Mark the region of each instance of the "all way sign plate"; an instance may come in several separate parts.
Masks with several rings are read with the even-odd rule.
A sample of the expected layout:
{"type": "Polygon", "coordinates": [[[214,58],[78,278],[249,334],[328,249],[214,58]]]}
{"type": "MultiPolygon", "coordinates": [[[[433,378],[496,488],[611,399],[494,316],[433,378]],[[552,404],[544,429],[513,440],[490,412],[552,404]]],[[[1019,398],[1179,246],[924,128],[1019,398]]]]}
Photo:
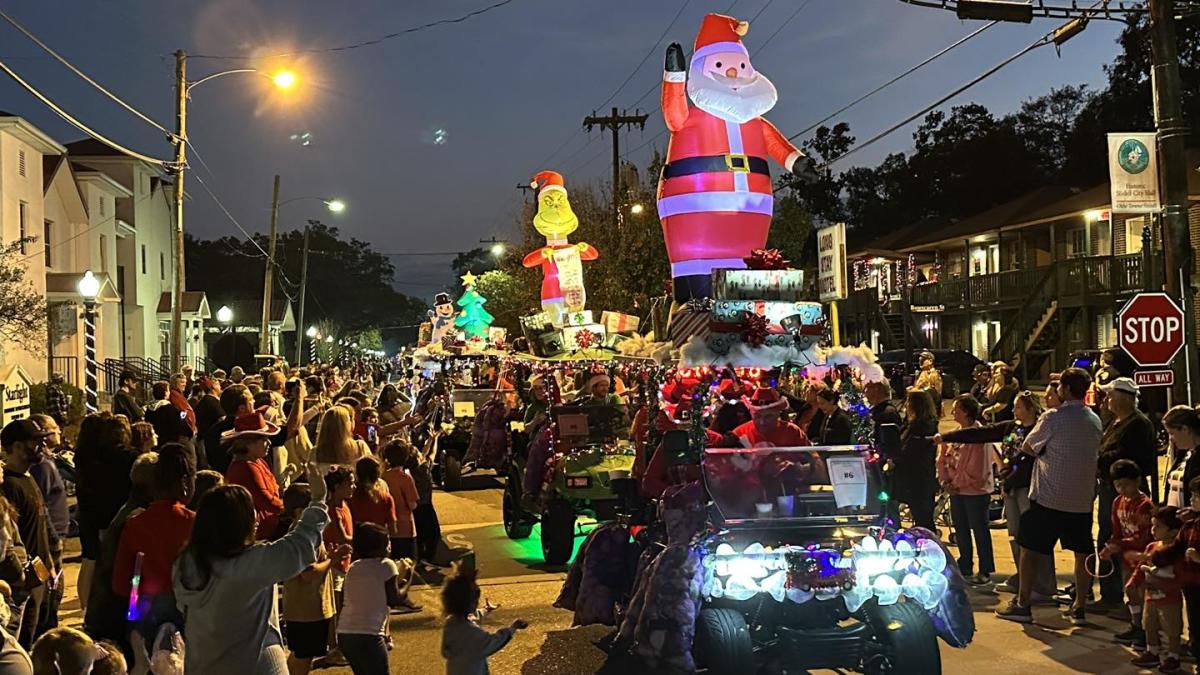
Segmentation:
{"type": "Polygon", "coordinates": [[[1147,370],[1135,372],[1135,383],[1140,387],[1170,386],[1174,384],[1174,372],[1171,370],[1147,370]]]}

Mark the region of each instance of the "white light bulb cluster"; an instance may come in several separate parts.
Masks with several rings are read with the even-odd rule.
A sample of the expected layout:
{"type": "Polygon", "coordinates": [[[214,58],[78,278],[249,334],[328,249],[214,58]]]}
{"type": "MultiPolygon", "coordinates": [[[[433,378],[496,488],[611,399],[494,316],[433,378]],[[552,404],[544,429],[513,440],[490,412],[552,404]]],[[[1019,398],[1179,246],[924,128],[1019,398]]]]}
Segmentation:
{"type": "Polygon", "coordinates": [[[707,598],[727,598],[740,601],[752,598],[760,593],[766,593],[779,603],[786,599],[801,605],[811,599],[826,600],[842,595],[849,611],[853,613],[874,596],[880,605],[895,604],[902,594],[929,610],[938,604],[948,588],[948,581],[942,573],[946,567],[946,555],[937,541],[918,539],[915,546],[904,538],[895,542],[865,537],[852,548],[852,556],[833,556],[832,563],[835,569],[854,570],[854,586],[845,591],[839,587],[808,589],[789,587],[787,583],[789,572],[786,553],[805,550],[799,547],[768,549],[758,542],[751,543],[739,554],[728,542],[718,545],[713,555],[705,557],[705,575],[701,595],[707,598]]]}

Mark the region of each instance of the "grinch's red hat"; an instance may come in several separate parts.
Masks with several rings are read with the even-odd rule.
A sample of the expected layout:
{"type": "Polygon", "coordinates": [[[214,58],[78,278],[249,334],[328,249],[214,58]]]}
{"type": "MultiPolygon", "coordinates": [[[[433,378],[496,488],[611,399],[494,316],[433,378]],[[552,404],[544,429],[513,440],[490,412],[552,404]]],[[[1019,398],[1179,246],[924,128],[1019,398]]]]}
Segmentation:
{"type": "Polygon", "coordinates": [[[742,396],[744,390],[741,382],[731,378],[726,378],[721,380],[718,386],[718,393],[724,398],[731,400],[742,396]]]}
{"type": "Polygon", "coordinates": [[[740,38],[748,32],[748,22],[738,20],[732,17],[720,14],[710,13],[704,17],[695,41],[692,59],[693,64],[711,54],[727,52],[739,52],[749,57],[748,51],[742,43],[740,38]]]}
{"type": "Polygon", "coordinates": [[[755,389],[752,395],[743,397],[743,401],[750,410],[752,414],[774,410],[782,410],[788,408],[788,402],[774,389],[766,387],[762,387],[755,389]]]}
{"type": "Polygon", "coordinates": [[[563,177],[558,172],[546,170],[538,173],[534,176],[531,182],[531,186],[538,190],[539,194],[548,190],[560,190],[566,193],[563,177]]]}

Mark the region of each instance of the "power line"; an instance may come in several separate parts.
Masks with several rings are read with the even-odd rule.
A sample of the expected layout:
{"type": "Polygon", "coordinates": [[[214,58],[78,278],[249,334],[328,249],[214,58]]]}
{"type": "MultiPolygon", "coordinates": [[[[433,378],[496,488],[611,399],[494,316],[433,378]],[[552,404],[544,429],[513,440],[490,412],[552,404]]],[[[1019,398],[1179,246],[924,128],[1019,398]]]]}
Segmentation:
{"type": "MultiPolygon", "coordinates": [[[[474,17],[511,4],[515,0],[500,0],[500,1],[457,17],[442,19],[387,34],[380,37],[360,42],[331,47],[304,49],[270,55],[262,58],[274,58],[306,54],[340,52],[353,50],[380,44],[386,41],[439,26],[464,22],[474,17]]],[[[226,59],[250,59],[259,57],[251,55],[189,55],[189,58],[226,59]]]]}
{"type": "Polygon", "coordinates": [[[178,138],[175,134],[123,100],[83,72],[43,42],[35,35],[2,10],[0,10],[0,17],[15,28],[47,53],[86,82],[103,93],[128,111],[169,136],[172,140],[178,138]]]}
{"type": "Polygon", "coordinates": [[[760,10],[750,19],[749,23],[753,23],[770,7],[774,0],[768,0],[760,10]]]}
{"type": "Polygon", "coordinates": [[[811,0],[806,0],[797,7],[797,8],[785,21],[781,23],[771,35],[751,53],[751,58],[755,57],[793,20],[810,4],[811,0]]]}
{"type": "Polygon", "coordinates": [[[0,69],[17,83],[66,121],[93,138],[110,147],[137,159],[162,167],[170,169],[174,163],[144,155],[123,146],[92,129],[63,109],[22,78],[10,67],[0,60],[0,69]]]}
{"type": "Polygon", "coordinates": [[[286,273],[278,263],[276,259],[269,255],[267,251],[261,246],[250,232],[245,228],[241,224],[232,214],[220,199],[200,176],[199,174],[194,174],[194,177],[204,190],[213,200],[224,214],[237,228],[262,254],[268,264],[274,265],[278,271],[280,278],[290,284],[294,283],[287,277],[286,273]]]}
{"type": "Polygon", "coordinates": [[[889,80],[807,127],[791,137],[793,139],[801,135],[805,134],[853,107],[870,97],[913,73],[944,55],[998,23],[997,21],[991,21],[905,71],[889,80]]]}
{"type": "Polygon", "coordinates": [[[656,51],[659,45],[673,27],[692,0],[684,0],[679,9],[669,24],[662,32],[647,52],[635,67],[628,75],[617,89],[596,108],[603,108],[616,97],[616,96],[632,79],[646,62],[656,51]]]}
{"type": "Polygon", "coordinates": [[[858,145],[839,156],[825,162],[822,167],[828,167],[873,144],[936,108],[990,76],[1021,57],[1037,48],[1051,43],[1052,39],[1048,36],[1044,36],[983,72],[983,73],[945,95],[936,101],[872,137],[863,143],[858,145]]]}

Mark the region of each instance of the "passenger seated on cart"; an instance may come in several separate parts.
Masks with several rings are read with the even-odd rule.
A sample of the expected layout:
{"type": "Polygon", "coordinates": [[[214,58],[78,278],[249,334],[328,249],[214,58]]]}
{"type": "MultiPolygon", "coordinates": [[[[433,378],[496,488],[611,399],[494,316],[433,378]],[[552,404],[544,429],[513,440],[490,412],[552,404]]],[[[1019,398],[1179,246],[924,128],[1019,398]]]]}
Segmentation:
{"type": "Polygon", "coordinates": [[[743,401],[750,411],[752,419],[733,429],[733,434],[739,438],[743,447],[789,447],[813,445],[805,432],[796,425],[782,420],[781,416],[788,408],[788,402],[774,389],[766,387],[758,387],[749,397],[743,397],[743,401]]]}
{"type": "Polygon", "coordinates": [[[743,401],[744,389],[743,384],[730,377],[721,380],[718,386],[718,392],[720,399],[709,426],[711,430],[723,435],[730,433],[736,428],[752,419],[749,409],[743,401]]]}
{"type": "Polygon", "coordinates": [[[595,373],[588,379],[585,390],[569,404],[587,407],[596,406],[603,406],[615,408],[619,415],[613,422],[616,426],[623,428],[628,427],[628,416],[627,407],[623,399],[611,391],[612,379],[605,373],[595,373]]]}
{"type": "MultiPolygon", "coordinates": [[[[678,436],[668,434],[678,430],[683,432],[682,441],[688,442],[686,429],[693,410],[693,403],[689,392],[676,403],[667,403],[661,408],[656,422],[661,438],[640,478],[640,491],[644,497],[655,499],[660,498],[667,487],[700,480],[701,474],[697,456],[694,461],[681,461],[680,452],[676,445],[678,436]]],[[[724,439],[722,435],[710,429],[706,429],[706,448],[720,445],[724,439]]]]}
{"type": "Polygon", "coordinates": [[[547,422],[550,403],[543,376],[539,374],[530,380],[529,397],[523,418],[526,432],[532,439],[540,427],[547,422]]]}

